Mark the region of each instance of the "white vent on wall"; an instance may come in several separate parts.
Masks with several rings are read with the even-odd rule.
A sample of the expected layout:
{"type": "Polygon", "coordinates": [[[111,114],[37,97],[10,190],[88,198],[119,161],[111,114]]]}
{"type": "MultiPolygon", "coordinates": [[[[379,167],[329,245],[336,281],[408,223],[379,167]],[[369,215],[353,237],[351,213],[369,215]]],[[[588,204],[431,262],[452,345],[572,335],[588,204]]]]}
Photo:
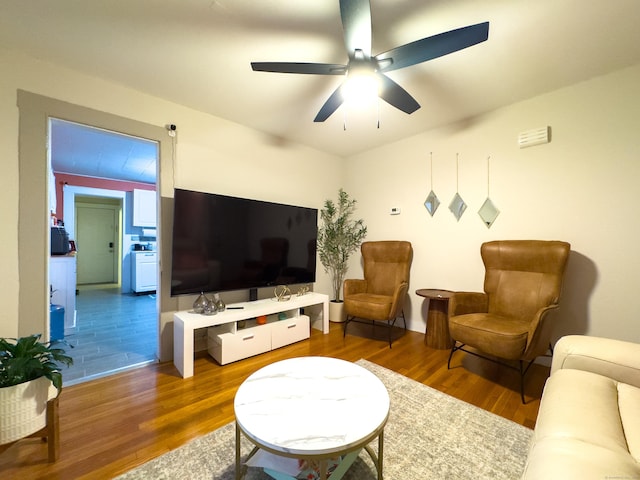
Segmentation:
{"type": "Polygon", "coordinates": [[[550,142],[549,135],[550,127],[546,126],[547,127],[543,127],[522,132],[518,135],[518,143],[520,148],[524,148],[537,145],[548,143],[550,142]]]}

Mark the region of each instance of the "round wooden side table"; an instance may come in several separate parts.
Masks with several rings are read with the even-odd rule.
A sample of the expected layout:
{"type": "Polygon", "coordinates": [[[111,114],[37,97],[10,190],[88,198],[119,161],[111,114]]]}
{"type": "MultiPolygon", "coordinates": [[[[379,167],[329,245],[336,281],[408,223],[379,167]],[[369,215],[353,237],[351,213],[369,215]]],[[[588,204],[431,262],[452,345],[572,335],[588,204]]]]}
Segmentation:
{"type": "Polygon", "coordinates": [[[449,300],[454,293],[453,291],[438,289],[417,289],[416,294],[429,300],[428,311],[426,322],[425,343],[428,347],[438,349],[450,349],[452,345],[452,340],[449,333],[448,320],[448,308],[449,300]]]}

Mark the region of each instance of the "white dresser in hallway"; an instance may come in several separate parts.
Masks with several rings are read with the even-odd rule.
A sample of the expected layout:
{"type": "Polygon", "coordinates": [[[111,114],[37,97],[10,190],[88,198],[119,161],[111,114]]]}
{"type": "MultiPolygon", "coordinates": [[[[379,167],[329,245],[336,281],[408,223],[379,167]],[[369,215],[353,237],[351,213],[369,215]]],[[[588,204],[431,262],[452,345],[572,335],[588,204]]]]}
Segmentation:
{"type": "Polygon", "coordinates": [[[75,255],[61,255],[59,256],[51,256],[49,263],[49,282],[52,290],[51,303],[55,305],[60,305],[65,308],[64,319],[64,326],[65,332],[76,326],[76,259],[75,255]]]}

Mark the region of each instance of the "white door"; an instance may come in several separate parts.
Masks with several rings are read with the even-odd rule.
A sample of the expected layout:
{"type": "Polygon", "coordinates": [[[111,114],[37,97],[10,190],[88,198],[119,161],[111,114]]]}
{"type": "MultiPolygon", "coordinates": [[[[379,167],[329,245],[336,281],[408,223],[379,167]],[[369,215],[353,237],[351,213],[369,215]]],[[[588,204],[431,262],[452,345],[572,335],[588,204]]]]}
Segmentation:
{"type": "Polygon", "coordinates": [[[77,284],[118,283],[117,255],[118,251],[118,209],[115,205],[83,204],[76,203],[77,261],[77,284]]]}

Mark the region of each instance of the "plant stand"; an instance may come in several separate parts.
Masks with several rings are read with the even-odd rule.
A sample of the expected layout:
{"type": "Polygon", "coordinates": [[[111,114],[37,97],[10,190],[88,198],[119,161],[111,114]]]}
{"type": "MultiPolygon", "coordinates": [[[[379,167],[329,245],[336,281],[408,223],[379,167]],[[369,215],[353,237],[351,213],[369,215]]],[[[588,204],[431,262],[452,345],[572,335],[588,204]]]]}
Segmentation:
{"type": "Polygon", "coordinates": [[[0,421],[2,425],[0,453],[6,450],[22,438],[42,437],[48,444],[48,462],[56,461],[59,456],[59,416],[58,409],[59,403],[56,389],[45,376],[32,381],[10,387],[0,388],[0,421]]]}

